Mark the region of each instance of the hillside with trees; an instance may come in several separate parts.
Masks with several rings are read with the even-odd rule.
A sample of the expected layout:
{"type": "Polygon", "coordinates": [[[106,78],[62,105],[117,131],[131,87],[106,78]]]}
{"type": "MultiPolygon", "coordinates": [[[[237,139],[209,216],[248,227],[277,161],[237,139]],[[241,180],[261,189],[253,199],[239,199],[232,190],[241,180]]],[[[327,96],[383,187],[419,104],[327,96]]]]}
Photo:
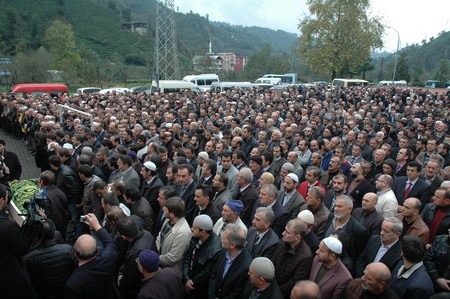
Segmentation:
{"type": "Polygon", "coordinates": [[[450,31],[447,32],[443,31],[436,37],[431,37],[428,41],[422,40],[421,44],[414,44],[401,49],[398,54],[394,53],[385,57],[378,57],[371,62],[371,70],[367,72],[367,79],[376,82],[383,80],[392,80],[395,60],[397,55],[397,70],[395,80],[405,80],[413,85],[419,85],[430,79],[445,81],[450,80],[450,31]]]}
{"type": "MultiPolygon", "coordinates": [[[[0,0],[0,57],[10,57],[13,63],[16,82],[31,82],[46,81],[52,79],[46,70],[55,69],[65,70],[62,80],[80,84],[84,82],[99,83],[105,81],[150,80],[152,71],[156,20],[156,0],[146,0],[125,1],[118,0],[0,0]],[[122,23],[138,21],[147,23],[147,34],[143,35],[122,30],[122,23]],[[65,50],[64,40],[69,37],[70,50],[67,57],[62,57],[60,52],[65,50]]],[[[196,55],[208,52],[210,38],[213,44],[213,52],[235,52],[241,55],[251,56],[262,48],[266,43],[272,46],[272,52],[281,55],[292,50],[297,40],[296,34],[255,27],[234,26],[226,23],[210,22],[207,18],[194,13],[175,13],[178,30],[178,43],[181,74],[185,75],[193,72],[192,57],[196,55]]]]}

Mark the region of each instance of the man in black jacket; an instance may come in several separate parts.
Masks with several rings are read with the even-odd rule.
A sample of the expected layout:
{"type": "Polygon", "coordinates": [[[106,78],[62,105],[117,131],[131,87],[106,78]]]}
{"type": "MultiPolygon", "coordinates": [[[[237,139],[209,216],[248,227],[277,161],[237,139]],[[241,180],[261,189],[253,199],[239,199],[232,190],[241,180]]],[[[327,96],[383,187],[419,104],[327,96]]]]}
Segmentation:
{"type": "Polygon", "coordinates": [[[75,227],[74,226],[75,231],[74,236],[76,238],[82,233],[83,227],[79,220],[82,213],[82,190],[83,192],[81,181],[75,172],[68,166],[62,164],[60,157],[56,155],[49,157],[48,161],[50,165],[51,170],[55,173],[55,184],[67,197],[69,204],[69,212],[75,227]]]}
{"type": "Polygon", "coordinates": [[[61,234],[64,240],[66,237],[66,231],[68,222],[70,217],[68,207],[68,201],[66,195],[54,184],[55,180],[55,176],[53,172],[49,171],[45,171],[41,173],[39,182],[41,186],[45,191],[48,201],[46,213],[46,217],[54,222],[56,228],[61,234]]]}
{"type": "Polygon", "coordinates": [[[6,166],[9,170],[9,175],[7,176],[7,180],[9,181],[20,180],[22,170],[22,166],[18,157],[15,153],[8,151],[6,151],[6,143],[4,140],[0,140],[0,157],[3,157],[3,161],[6,166]]]}
{"type": "Polygon", "coordinates": [[[77,261],[74,255],[72,246],[65,244],[58,244],[55,238],[55,224],[50,220],[42,221],[43,229],[43,238],[41,243],[34,249],[25,255],[24,260],[33,285],[35,289],[41,298],[61,298],[65,284],[76,267],[77,261]]]}
{"type": "Polygon", "coordinates": [[[200,215],[195,218],[191,229],[192,233],[192,238],[189,247],[184,256],[182,271],[182,279],[187,297],[192,299],[197,298],[207,298],[208,294],[209,279],[218,255],[222,249],[221,242],[218,236],[212,231],[213,225],[211,218],[207,215],[200,215]]]}
{"type": "Polygon", "coordinates": [[[117,229],[119,233],[126,242],[127,246],[125,254],[121,259],[123,262],[119,269],[119,273],[117,279],[117,284],[121,293],[124,298],[135,298],[139,292],[141,285],[141,278],[136,260],[142,250],[147,249],[156,250],[154,237],[146,230],[140,230],[138,226],[130,216],[125,218],[121,218],[117,223],[117,229]]]}
{"type": "Polygon", "coordinates": [[[99,254],[95,239],[92,236],[85,234],[79,237],[74,246],[75,254],[78,260],[78,267],[72,274],[66,284],[64,290],[64,298],[106,298],[111,298],[111,294],[113,278],[116,269],[117,259],[117,255],[116,244],[105,229],[102,228],[94,214],[86,214],[86,224],[95,231],[104,245],[103,251],[99,254]]]}
{"type": "Polygon", "coordinates": [[[143,164],[140,173],[143,177],[143,181],[141,185],[141,196],[145,198],[150,204],[155,214],[159,214],[160,206],[157,200],[158,196],[159,189],[164,185],[157,173],[156,166],[152,161],[148,161],[143,164]]]}
{"type": "Polygon", "coordinates": [[[247,273],[252,260],[251,256],[247,250],[243,250],[246,242],[246,235],[244,230],[238,224],[228,224],[221,237],[223,250],[219,255],[216,262],[210,278],[209,287],[208,298],[240,298],[248,279],[247,273]],[[229,261],[233,261],[231,265],[229,261]]]}
{"type": "Polygon", "coordinates": [[[388,217],[383,221],[382,225],[381,236],[373,235],[369,240],[364,250],[358,257],[355,264],[355,273],[354,277],[357,278],[361,277],[366,266],[373,262],[382,262],[390,269],[394,269],[401,259],[401,246],[399,238],[400,238],[403,228],[402,222],[396,218],[392,217],[388,217]]]}

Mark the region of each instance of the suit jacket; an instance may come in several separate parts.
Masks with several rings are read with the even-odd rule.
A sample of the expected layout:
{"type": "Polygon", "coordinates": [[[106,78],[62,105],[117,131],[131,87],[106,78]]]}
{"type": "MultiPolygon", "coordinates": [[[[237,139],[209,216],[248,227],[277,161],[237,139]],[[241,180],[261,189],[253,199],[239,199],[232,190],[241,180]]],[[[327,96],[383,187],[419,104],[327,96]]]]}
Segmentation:
{"type": "MultiPolygon", "coordinates": [[[[429,185],[419,178],[413,186],[409,192],[408,197],[414,197],[419,198],[423,206],[429,202],[430,195],[429,191],[431,187],[429,185]]],[[[403,205],[404,200],[404,196],[407,180],[408,182],[408,177],[404,176],[405,177],[398,177],[394,186],[393,190],[396,196],[399,205],[403,205]]]]}
{"type": "MultiPolygon", "coordinates": [[[[349,257],[353,262],[355,262],[360,253],[364,250],[370,235],[368,230],[357,220],[351,215],[344,229],[344,232],[348,239],[346,250],[349,257]]],[[[326,233],[332,222],[334,217],[330,216],[330,221],[325,229],[326,233]]]]}
{"type": "Polygon", "coordinates": [[[130,167],[128,171],[124,172],[122,172],[121,177],[121,178],[124,182],[125,185],[130,185],[134,186],[139,189],[140,187],[140,178],[137,172],[131,167],[130,167]]]}
{"type": "MultiPolygon", "coordinates": [[[[324,198],[324,205],[331,211],[329,212],[334,212],[334,206],[332,206],[333,202],[333,200],[335,197],[335,191],[331,189],[327,191],[324,198]]],[[[344,190],[343,196],[344,195],[348,195],[344,190]]]]}
{"type": "MultiPolygon", "coordinates": [[[[194,218],[199,215],[203,215],[204,214],[209,216],[214,224],[216,223],[219,218],[221,218],[221,212],[219,212],[215,206],[211,203],[211,200],[205,209],[200,211],[200,209],[197,204],[196,206],[195,204],[193,216],[194,218]]],[[[189,225],[192,226],[192,224],[189,225]]]]}
{"type": "Polygon", "coordinates": [[[351,184],[349,182],[347,189],[347,194],[351,196],[354,200],[354,208],[356,208],[361,207],[362,203],[362,199],[365,193],[372,192],[374,191],[372,186],[367,179],[362,179],[362,181],[358,182],[355,187],[351,191],[350,188],[351,184]]]}
{"type": "Polygon", "coordinates": [[[213,178],[214,180],[214,175],[211,175],[207,180],[204,176],[200,176],[202,177],[200,178],[198,184],[200,185],[204,185],[211,186],[212,184],[213,178]]]}
{"type": "MultiPolygon", "coordinates": [[[[272,207],[272,209],[274,213],[274,219],[272,224],[271,227],[278,237],[280,237],[284,230],[286,225],[290,218],[289,219],[289,214],[287,210],[277,201],[276,200],[272,207]]],[[[263,206],[260,202],[260,200],[257,200],[254,205],[252,210],[251,219],[250,217],[248,224],[247,222],[247,227],[248,227],[252,226],[252,222],[257,208],[263,206]]]]}
{"type": "Polygon", "coordinates": [[[156,215],[154,220],[152,233],[154,237],[155,236],[158,236],[159,233],[166,219],[167,218],[163,217],[164,213],[162,208],[160,208],[159,212],[154,214],[156,215]]]}
{"type": "Polygon", "coordinates": [[[141,189],[141,196],[147,199],[147,200],[150,204],[155,214],[158,214],[160,207],[159,203],[157,199],[159,195],[159,189],[164,185],[157,175],[156,176],[149,185],[145,180],[142,184],[141,189]]]}
{"type": "MultiPolygon", "coordinates": [[[[232,196],[228,188],[216,196],[215,194],[212,201],[212,202],[214,206],[218,209],[219,212],[221,212],[224,204],[229,200],[232,199],[232,196]]],[[[217,195],[217,192],[216,193],[217,195]]]]}
{"type": "Polygon", "coordinates": [[[381,231],[381,225],[384,220],[384,219],[375,209],[367,214],[366,217],[363,222],[360,221],[364,214],[364,210],[361,208],[357,208],[352,211],[352,216],[356,219],[367,228],[371,236],[372,235],[379,235],[381,231]]]}
{"type": "MultiPolygon", "coordinates": [[[[444,180],[438,175],[436,175],[435,179],[432,181],[431,181],[429,193],[429,200],[425,203],[431,203],[432,201],[431,199],[435,192],[440,186],[441,184],[444,180]]],[[[423,180],[426,181],[426,179],[425,175],[420,175],[422,176],[418,176],[423,180]]]]}
{"type": "MultiPolygon", "coordinates": [[[[226,173],[228,177],[228,181],[227,188],[232,195],[237,193],[236,192],[239,190],[239,187],[236,182],[236,178],[239,171],[234,165],[230,165],[232,166],[226,171],[226,173]]],[[[217,173],[223,172],[223,166],[221,165],[219,165],[217,169],[217,173]]]]}
{"type": "MultiPolygon", "coordinates": [[[[258,299],[282,299],[284,298],[282,294],[276,281],[273,281],[268,287],[262,290],[258,291],[258,299]]],[[[242,299],[248,299],[252,295],[253,291],[257,291],[257,290],[253,285],[250,280],[249,280],[246,285],[242,294],[242,299]]]]}
{"type": "Polygon", "coordinates": [[[270,172],[273,174],[275,178],[279,176],[280,174],[281,169],[283,164],[287,162],[287,160],[283,157],[282,157],[277,161],[274,159],[270,166],[270,172]]]}
{"type": "Polygon", "coordinates": [[[175,187],[177,196],[181,197],[185,203],[185,217],[189,224],[193,223],[194,215],[194,210],[196,206],[194,199],[195,195],[195,191],[197,187],[197,185],[195,181],[191,181],[193,182],[188,186],[186,190],[182,196],[180,196],[182,191],[183,186],[181,186],[178,182],[175,187]]]}
{"type": "MultiPolygon", "coordinates": [[[[300,195],[300,194],[297,190],[291,197],[284,207],[285,207],[289,214],[289,218],[292,219],[298,218],[297,217],[300,211],[305,210],[307,207],[304,197],[300,195]]],[[[278,194],[277,200],[282,206],[284,200],[285,192],[281,190],[278,194]]]]}
{"type": "MultiPolygon", "coordinates": [[[[344,291],[348,283],[352,280],[352,276],[340,259],[339,259],[336,265],[328,271],[325,274],[319,282],[317,282],[323,299],[333,298],[340,298],[341,293],[344,291]]],[[[323,265],[319,260],[317,256],[313,259],[309,280],[316,281],[316,278],[320,270],[323,265]]]]}
{"type": "MultiPolygon", "coordinates": [[[[357,163],[361,163],[365,161],[363,157],[361,156],[357,158],[353,163],[353,164],[357,163]]],[[[346,156],[344,160],[345,160],[349,161],[347,162],[351,164],[350,162],[353,156],[349,155],[351,156],[346,156]]],[[[351,151],[351,148],[350,149],[351,151]]]]}
{"type": "Polygon", "coordinates": [[[254,245],[257,232],[252,226],[247,233],[247,243],[246,250],[251,254],[252,258],[260,257],[264,257],[271,258],[280,240],[276,233],[270,228],[269,229],[266,234],[262,237],[257,245],[254,245]]]}
{"type": "Polygon", "coordinates": [[[245,188],[241,193],[240,189],[235,197],[236,200],[241,200],[244,205],[244,207],[240,214],[240,217],[243,222],[247,224],[251,218],[252,216],[252,210],[256,201],[258,200],[258,193],[255,188],[251,183],[247,188],[245,188]]]}
{"type": "Polygon", "coordinates": [[[399,177],[404,176],[408,175],[407,174],[407,164],[409,163],[405,163],[397,172],[395,168],[395,176],[399,177]]]}
{"type": "Polygon", "coordinates": [[[209,294],[208,298],[240,298],[248,279],[248,269],[252,261],[252,257],[247,250],[243,249],[235,259],[229,268],[225,276],[223,277],[224,268],[227,260],[226,257],[227,250],[223,250],[219,255],[211,276],[209,284],[209,294]]]}
{"type": "MultiPolygon", "coordinates": [[[[366,266],[374,261],[380,247],[382,246],[380,236],[378,235],[373,235],[369,240],[363,252],[359,256],[355,264],[355,278],[361,277],[366,266]]],[[[400,253],[401,251],[401,242],[399,239],[392,247],[391,246],[379,261],[383,263],[391,270],[395,268],[397,264],[401,259],[400,253]]]]}

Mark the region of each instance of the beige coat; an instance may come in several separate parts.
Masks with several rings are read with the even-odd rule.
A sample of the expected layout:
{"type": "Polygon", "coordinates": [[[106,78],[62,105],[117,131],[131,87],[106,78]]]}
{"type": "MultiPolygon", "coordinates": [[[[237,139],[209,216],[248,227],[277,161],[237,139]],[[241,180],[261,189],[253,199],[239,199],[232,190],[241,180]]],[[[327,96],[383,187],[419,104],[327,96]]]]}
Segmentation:
{"type": "MultiPolygon", "coordinates": [[[[156,242],[157,247],[160,254],[160,263],[161,267],[172,267],[175,271],[181,275],[182,266],[184,255],[189,246],[192,235],[189,225],[183,216],[173,227],[171,231],[169,232],[164,241],[161,245],[161,232],[158,236],[156,242]]],[[[166,225],[169,220],[167,218],[162,227],[162,228],[166,225]]]]}

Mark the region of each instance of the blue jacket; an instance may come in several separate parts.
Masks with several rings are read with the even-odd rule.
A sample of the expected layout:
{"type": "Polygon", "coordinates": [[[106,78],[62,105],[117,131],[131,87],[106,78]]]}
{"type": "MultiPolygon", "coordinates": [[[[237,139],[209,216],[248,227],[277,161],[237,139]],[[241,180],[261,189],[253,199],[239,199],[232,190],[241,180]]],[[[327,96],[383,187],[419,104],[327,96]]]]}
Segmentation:
{"type": "Polygon", "coordinates": [[[424,266],[422,262],[418,263],[398,277],[399,271],[403,268],[403,264],[404,263],[400,262],[392,273],[392,277],[390,286],[398,296],[402,299],[419,299],[428,298],[434,294],[433,283],[424,266]],[[417,268],[411,272],[412,268],[417,268]]]}

